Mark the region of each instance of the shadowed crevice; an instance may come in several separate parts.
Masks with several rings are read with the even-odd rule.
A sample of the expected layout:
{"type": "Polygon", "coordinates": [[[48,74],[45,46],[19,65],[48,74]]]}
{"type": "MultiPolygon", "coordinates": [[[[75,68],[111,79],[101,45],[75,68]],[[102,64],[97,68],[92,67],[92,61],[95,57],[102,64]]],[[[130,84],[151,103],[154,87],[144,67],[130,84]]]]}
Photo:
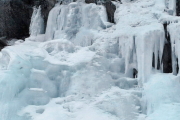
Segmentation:
{"type": "Polygon", "coordinates": [[[165,23],[163,24],[164,28],[166,41],[164,47],[162,59],[163,67],[163,72],[166,73],[172,73],[172,54],[171,56],[172,53],[171,48],[171,44],[170,35],[167,30],[167,27],[168,23],[165,23]]]}

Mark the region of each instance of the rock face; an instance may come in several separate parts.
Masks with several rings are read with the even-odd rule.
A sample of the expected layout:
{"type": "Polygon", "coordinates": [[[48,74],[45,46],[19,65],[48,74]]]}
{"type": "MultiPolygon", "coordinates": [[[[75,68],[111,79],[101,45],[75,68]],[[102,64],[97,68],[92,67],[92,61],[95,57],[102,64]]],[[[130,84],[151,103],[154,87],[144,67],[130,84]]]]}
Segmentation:
{"type": "Polygon", "coordinates": [[[109,22],[114,23],[115,23],[114,18],[114,14],[116,10],[116,6],[110,1],[106,2],[105,1],[104,5],[106,8],[106,10],[109,22]]]}
{"type": "Polygon", "coordinates": [[[6,1],[0,1],[0,37],[6,37],[7,39],[12,38],[19,38],[17,39],[23,38],[29,36],[29,28],[32,12],[33,11],[32,7],[41,5],[42,9],[42,15],[45,21],[45,25],[47,20],[48,14],[50,10],[54,5],[55,4],[55,0],[14,0],[8,1],[8,0],[6,1]]]}
{"type": "Polygon", "coordinates": [[[85,0],[86,3],[96,3],[97,4],[96,0],[85,0]]]}
{"type": "Polygon", "coordinates": [[[177,6],[176,9],[176,15],[179,16],[180,16],[180,1],[178,0],[177,0],[176,5],[177,6]]]}
{"type": "Polygon", "coordinates": [[[28,36],[28,25],[30,21],[30,10],[29,6],[28,6],[21,1],[22,2],[16,1],[10,1],[2,2],[1,0],[0,5],[0,31],[1,29],[0,35],[1,37],[14,38],[20,38],[26,36],[28,36]]]}

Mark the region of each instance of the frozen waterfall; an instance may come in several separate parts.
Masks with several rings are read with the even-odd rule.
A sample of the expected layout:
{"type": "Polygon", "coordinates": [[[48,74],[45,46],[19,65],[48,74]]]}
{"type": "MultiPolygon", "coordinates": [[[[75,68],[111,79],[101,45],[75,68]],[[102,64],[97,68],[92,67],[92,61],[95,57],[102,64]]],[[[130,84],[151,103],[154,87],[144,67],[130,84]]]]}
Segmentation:
{"type": "Polygon", "coordinates": [[[31,19],[30,30],[30,37],[26,38],[25,41],[20,40],[16,41],[14,45],[5,47],[0,53],[0,120],[96,120],[179,120],[180,106],[180,81],[179,72],[177,68],[180,63],[180,45],[179,41],[180,37],[179,32],[180,32],[179,17],[175,16],[175,1],[165,0],[137,0],[133,1],[121,0],[122,4],[116,0],[111,3],[116,5],[115,20],[115,24],[108,22],[106,9],[103,5],[87,4],[83,1],[72,2],[68,1],[65,5],[57,3],[54,8],[50,11],[46,29],[44,27],[44,21],[41,15],[41,7],[35,8],[31,19]],[[163,65],[165,44],[170,43],[169,49],[171,54],[173,73],[163,74],[164,63],[163,65]],[[167,28],[164,27],[166,22],[167,28]]]}
{"type": "Polygon", "coordinates": [[[30,36],[36,36],[40,34],[44,34],[44,21],[41,15],[41,8],[39,5],[39,8],[34,7],[32,16],[31,21],[30,27],[29,32],[30,30],[30,36]]]}

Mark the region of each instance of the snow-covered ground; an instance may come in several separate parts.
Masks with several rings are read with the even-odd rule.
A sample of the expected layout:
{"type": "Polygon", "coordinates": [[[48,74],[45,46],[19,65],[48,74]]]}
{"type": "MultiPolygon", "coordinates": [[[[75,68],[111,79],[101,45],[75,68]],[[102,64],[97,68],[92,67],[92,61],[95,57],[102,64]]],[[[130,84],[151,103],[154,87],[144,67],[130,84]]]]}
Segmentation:
{"type": "Polygon", "coordinates": [[[67,5],[56,5],[50,12],[45,35],[41,34],[44,29],[43,22],[41,17],[40,8],[34,10],[30,30],[31,36],[24,41],[20,40],[15,42],[14,45],[6,47],[1,51],[0,56],[0,120],[179,120],[180,116],[180,78],[171,74],[164,74],[162,70],[163,65],[160,66],[160,70],[156,70],[159,58],[161,62],[165,42],[166,42],[163,24],[165,22],[171,23],[168,27],[172,42],[172,51],[176,53],[173,57],[177,59],[180,55],[179,48],[179,35],[178,22],[180,19],[174,15],[175,3],[170,0],[133,0],[135,1],[122,0],[123,5],[117,2],[113,2],[116,6],[115,18],[116,24],[109,23],[107,20],[106,10],[102,5],[86,4],[82,2],[74,2],[67,5]],[[153,52],[155,56],[155,68],[152,67],[152,62],[153,52]],[[135,69],[138,71],[137,78],[133,78],[133,73],[135,69]]]}

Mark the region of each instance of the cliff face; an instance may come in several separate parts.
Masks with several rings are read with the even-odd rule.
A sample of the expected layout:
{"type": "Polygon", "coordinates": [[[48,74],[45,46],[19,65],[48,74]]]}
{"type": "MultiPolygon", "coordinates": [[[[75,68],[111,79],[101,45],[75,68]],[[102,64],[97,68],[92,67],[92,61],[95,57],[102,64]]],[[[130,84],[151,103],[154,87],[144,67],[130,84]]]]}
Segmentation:
{"type": "Polygon", "coordinates": [[[6,37],[9,38],[20,38],[24,36],[28,36],[28,27],[30,16],[30,11],[29,6],[24,7],[26,5],[21,2],[8,1],[6,2],[0,2],[0,29],[1,31],[0,36],[6,37]]]}
{"type": "Polygon", "coordinates": [[[8,1],[4,2],[0,1],[0,37],[6,37],[7,39],[12,38],[23,38],[29,36],[29,26],[32,13],[33,9],[32,8],[33,6],[37,6],[41,5],[42,9],[42,15],[46,23],[49,11],[54,6],[55,2],[55,0],[10,0],[12,1],[8,1]]]}

